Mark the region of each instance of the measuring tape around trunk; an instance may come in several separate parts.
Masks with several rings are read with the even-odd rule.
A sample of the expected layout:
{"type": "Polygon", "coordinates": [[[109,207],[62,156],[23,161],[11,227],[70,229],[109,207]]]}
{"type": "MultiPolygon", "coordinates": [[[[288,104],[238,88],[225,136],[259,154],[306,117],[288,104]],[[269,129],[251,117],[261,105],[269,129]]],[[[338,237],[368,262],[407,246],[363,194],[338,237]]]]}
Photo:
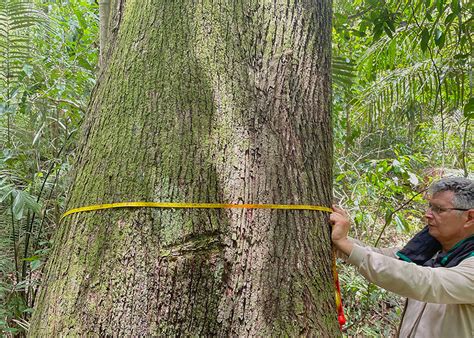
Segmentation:
{"type": "MultiPolygon", "coordinates": [[[[281,204],[235,204],[213,203],[186,203],[164,202],[118,202],[120,203],[99,204],[70,209],[62,215],[60,221],[71,214],[101,210],[119,208],[141,208],[146,207],[151,208],[198,209],[268,209],[291,210],[304,210],[315,211],[332,212],[331,208],[323,206],[313,205],[281,204]]],[[[333,266],[333,271],[335,282],[335,292],[336,306],[338,315],[338,319],[341,329],[345,321],[340,290],[339,281],[334,257],[333,266]]]]}
{"type": "Polygon", "coordinates": [[[160,208],[180,208],[203,209],[227,209],[231,208],[242,209],[272,209],[295,210],[308,210],[317,211],[332,212],[331,208],[323,206],[311,205],[281,204],[235,204],[213,203],[186,203],[164,202],[118,202],[120,203],[100,204],[87,206],[71,209],[66,212],[61,216],[61,220],[67,216],[76,213],[93,211],[116,208],[137,208],[141,207],[160,208]]]}

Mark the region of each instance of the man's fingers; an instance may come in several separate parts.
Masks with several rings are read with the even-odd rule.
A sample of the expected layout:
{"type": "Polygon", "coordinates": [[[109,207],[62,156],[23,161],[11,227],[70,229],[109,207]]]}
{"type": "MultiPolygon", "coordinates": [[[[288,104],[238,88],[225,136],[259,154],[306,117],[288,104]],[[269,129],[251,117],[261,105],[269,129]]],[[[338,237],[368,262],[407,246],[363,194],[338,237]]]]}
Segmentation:
{"type": "Polygon", "coordinates": [[[331,212],[329,219],[331,224],[336,224],[336,222],[341,221],[343,221],[345,218],[343,214],[337,212],[333,212],[332,214],[331,212]]]}
{"type": "Polygon", "coordinates": [[[345,215],[347,214],[344,209],[341,208],[334,204],[332,206],[333,211],[340,214],[345,215]]]}

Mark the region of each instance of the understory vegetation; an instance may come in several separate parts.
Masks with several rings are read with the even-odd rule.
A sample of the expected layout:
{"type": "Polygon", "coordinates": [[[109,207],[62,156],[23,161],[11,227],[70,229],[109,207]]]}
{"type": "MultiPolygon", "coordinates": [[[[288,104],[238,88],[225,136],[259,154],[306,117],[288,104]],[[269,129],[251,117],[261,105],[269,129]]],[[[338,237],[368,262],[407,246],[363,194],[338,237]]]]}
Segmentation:
{"type": "MultiPolygon", "coordinates": [[[[472,118],[474,114],[472,59],[472,13],[466,0],[334,0],[333,31],[333,115],[335,148],[334,165],[334,200],[349,211],[353,219],[352,236],[372,246],[400,246],[423,226],[424,192],[432,180],[444,175],[467,176],[473,173],[472,118]]],[[[2,0],[0,5],[0,333],[5,336],[26,335],[52,237],[62,213],[69,184],[69,171],[74,162],[78,133],[98,71],[98,3],[94,0],[2,0]]],[[[367,282],[352,268],[339,263],[341,284],[347,322],[343,333],[348,336],[389,336],[396,332],[404,300],[367,282]]]]}

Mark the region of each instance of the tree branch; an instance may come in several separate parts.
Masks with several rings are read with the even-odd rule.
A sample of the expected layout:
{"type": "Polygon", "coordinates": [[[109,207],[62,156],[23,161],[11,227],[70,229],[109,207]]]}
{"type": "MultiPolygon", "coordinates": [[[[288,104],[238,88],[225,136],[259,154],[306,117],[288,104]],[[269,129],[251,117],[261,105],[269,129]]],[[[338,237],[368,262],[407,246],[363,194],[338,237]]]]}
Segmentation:
{"type": "Polygon", "coordinates": [[[99,50],[100,54],[99,61],[99,67],[103,67],[105,60],[105,46],[107,39],[108,30],[108,26],[110,14],[110,0],[99,0],[99,13],[100,35],[100,45],[99,50]]]}

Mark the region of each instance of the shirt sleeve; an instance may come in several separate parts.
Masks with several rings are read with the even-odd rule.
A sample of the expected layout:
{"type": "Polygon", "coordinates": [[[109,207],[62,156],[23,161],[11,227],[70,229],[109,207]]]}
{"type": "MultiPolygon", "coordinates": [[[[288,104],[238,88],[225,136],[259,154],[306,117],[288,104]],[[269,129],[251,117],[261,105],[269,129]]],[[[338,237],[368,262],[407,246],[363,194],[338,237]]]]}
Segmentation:
{"type": "Polygon", "coordinates": [[[465,260],[455,267],[449,268],[445,268],[441,267],[437,268],[425,267],[386,256],[355,244],[347,262],[358,267],[360,273],[371,282],[385,289],[400,295],[406,297],[429,303],[450,304],[474,304],[474,257],[465,260]]]}
{"type": "MultiPolygon", "coordinates": [[[[398,259],[398,256],[395,254],[402,248],[398,247],[380,248],[367,246],[366,244],[359,240],[349,237],[350,240],[356,245],[366,248],[366,249],[380,254],[398,259]]],[[[346,261],[348,260],[348,256],[341,251],[337,250],[336,252],[336,256],[337,258],[341,258],[345,261],[346,261]]]]}

